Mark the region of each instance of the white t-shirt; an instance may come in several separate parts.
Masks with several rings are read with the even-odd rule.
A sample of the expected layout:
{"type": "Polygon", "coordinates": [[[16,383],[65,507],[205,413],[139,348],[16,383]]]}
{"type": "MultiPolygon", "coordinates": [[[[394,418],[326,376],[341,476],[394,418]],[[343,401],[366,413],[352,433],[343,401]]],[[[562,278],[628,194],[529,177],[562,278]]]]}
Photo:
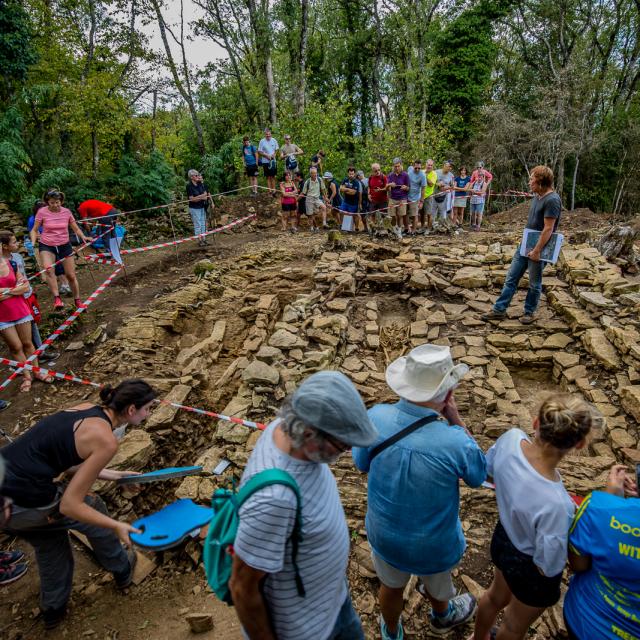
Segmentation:
{"type": "Polygon", "coordinates": [[[547,577],[555,576],[562,572],[566,562],[568,533],[575,510],[575,505],[566,491],[559,473],[556,481],[549,480],[534,469],[525,457],[521,447],[522,440],[531,441],[521,429],[513,428],[501,436],[486,454],[488,473],[494,480],[500,521],[513,545],[522,553],[532,556],[534,562],[547,577]]]}
{"type": "Polygon", "coordinates": [[[347,597],[346,574],[349,551],[349,534],[335,479],[328,465],[294,459],[280,450],[273,441],[273,433],[279,419],[270,424],[258,441],[243,474],[241,486],[257,473],[265,469],[278,468],[288,472],[297,481],[302,501],[302,541],[298,549],[297,562],[306,595],[303,599],[297,593],[292,562],[290,538],[296,516],[296,499],[292,490],[282,485],[273,485],[257,492],[244,503],[239,512],[240,521],[234,545],[234,552],[248,565],[267,574],[264,585],[264,595],[278,640],[326,640],[333,630],[340,609],[347,597]]]}
{"type": "MultiPolygon", "coordinates": [[[[258,147],[258,151],[273,156],[274,161],[276,157],[276,152],[278,151],[279,147],[277,140],[273,137],[269,141],[265,138],[261,139],[258,147]]],[[[269,164],[270,160],[262,156],[259,156],[259,164],[269,164]]]]}

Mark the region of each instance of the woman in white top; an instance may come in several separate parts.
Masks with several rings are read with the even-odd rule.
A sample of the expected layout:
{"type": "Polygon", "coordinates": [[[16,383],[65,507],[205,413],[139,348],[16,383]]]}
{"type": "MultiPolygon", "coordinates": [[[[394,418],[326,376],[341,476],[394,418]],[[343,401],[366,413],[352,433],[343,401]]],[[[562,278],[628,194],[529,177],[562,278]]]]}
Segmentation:
{"type": "Polygon", "coordinates": [[[533,424],[535,435],[532,441],[521,429],[513,428],[501,436],[487,454],[488,473],[495,481],[499,516],[491,544],[491,557],[496,568],[492,585],[480,600],[473,640],[520,640],[525,638],[529,627],[545,610],[559,601],[562,573],[566,563],[568,531],[574,514],[575,506],[563,485],[557,466],[570,451],[583,448],[596,415],[588,404],[576,397],[554,395],[544,401],[533,424]],[[497,631],[492,628],[501,609],[505,609],[503,624],[497,631]]]}

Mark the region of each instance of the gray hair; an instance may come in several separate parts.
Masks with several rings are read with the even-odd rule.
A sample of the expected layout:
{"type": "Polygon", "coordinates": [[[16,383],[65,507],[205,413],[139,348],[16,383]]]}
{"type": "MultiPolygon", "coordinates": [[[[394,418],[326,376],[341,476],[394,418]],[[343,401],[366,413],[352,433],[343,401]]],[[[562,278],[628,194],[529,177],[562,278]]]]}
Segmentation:
{"type": "Polygon", "coordinates": [[[292,396],[288,396],[283,402],[277,416],[281,420],[280,425],[282,430],[291,440],[293,448],[297,449],[303,446],[305,439],[304,435],[307,430],[310,430],[317,434],[317,430],[300,419],[293,409],[292,404],[292,396]]]}
{"type": "Polygon", "coordinates": [[[190,169],[188,172],[188,176],[189,178],[193,178],[195,176],[199,175],[199,171],[198,171],[194,169],[190,169]]]}
{"type": "Polygon", "coordinates": [[[402,164],[402,161],[400,157],[397,157],[393,159],[393,164],[402,164]]]}

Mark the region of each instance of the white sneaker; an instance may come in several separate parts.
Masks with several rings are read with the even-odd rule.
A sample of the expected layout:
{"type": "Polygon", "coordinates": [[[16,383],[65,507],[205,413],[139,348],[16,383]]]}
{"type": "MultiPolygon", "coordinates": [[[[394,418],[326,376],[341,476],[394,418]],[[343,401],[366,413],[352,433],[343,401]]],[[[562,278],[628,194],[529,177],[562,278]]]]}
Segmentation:
{"type": "Polygon", "coordinates": [[[70,285],[66,284],[62,284],[59,288],[59,293],[62,294],[71,294],[71,290],[70,285]]]}

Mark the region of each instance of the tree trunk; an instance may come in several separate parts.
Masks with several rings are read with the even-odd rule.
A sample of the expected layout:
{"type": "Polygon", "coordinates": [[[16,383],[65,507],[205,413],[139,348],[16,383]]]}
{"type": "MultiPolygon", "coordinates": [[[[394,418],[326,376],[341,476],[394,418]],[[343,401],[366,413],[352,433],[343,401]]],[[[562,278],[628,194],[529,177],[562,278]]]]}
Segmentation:
{"type": "Polygon", "coordinates": [[[98,139],[97,133],[93,127],[91,130],[92,157],[92,176],[93,180],[97,179],[100,157],[98,139]]]}
{"type": "Polygon", "coordinates": [[[277,110],[274,78],[271,52],[269,51],[267,55],[265,68],[266,76],[266,84],[269,109],[269,121],[271,126],[277,126],[277,110]]]}
{"type": "Polygon", "coordinates": [[[202,156],[206,153],[206,149],[204,141],[204,136],[202,127],[189,86],[187,77],[183,83],[179,75],[168,40],[166,30],[166,25],[160,9],[159,0],[151,0],[154,9],[156,14],[165,51],[168,63],[175,85],[188,107],[196,133],[199,152],[202,156]]]}
{"type": "Polygon", "coordinates": [[[152,116],[151,139],[151,151],[154,151],[156,148],[156,124],[157,102],[157,96],[158,92],[157,88],[153,90],[153,101],[152,116]]]}
{"type": "Polygon", "coordinates": [[[580,157],[576,155],[576,159],[573,174],[572,187],[571,191],[570,210],[573,211],[575,207],[575,198],[576,184],[580,157]]]}
{"type": "Polygon", "coordinates": [[[306,64],[308,33],[308,8],[309,0],[301,0],[301,21],[300,25],[299,56],[299,63],[297,84],[296,88],[295,103],[296,114],[301,117],[304,113],[305,107],[306,79],[306,64]]]}

